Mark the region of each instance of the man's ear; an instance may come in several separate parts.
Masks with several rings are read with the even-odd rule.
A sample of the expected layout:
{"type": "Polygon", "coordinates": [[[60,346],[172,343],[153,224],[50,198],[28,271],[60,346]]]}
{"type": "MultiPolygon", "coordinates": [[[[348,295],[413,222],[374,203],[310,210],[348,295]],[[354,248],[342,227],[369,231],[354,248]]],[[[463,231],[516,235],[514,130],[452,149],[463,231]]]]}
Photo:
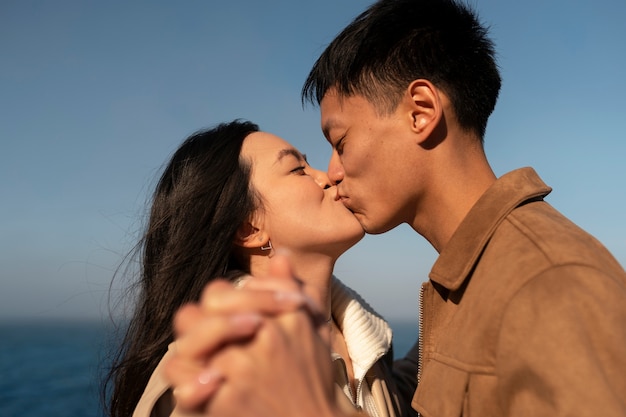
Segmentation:
{"type": "Polygon", "coordinates": [[[422,143],[428,140],[439,125],[443,116],[443,107],[440,95],[440,91],[429,81],[424,79],[417,79],[410,83],[407,91],[409,99],[409,114],[411,126],[411,130],[419,136],[418,142],[422,143]]]}
{"type": "Polygon", "coordinates": [[[252,249],[261,247],[266,245],[269,240],[269,236],[263,231],[265,230],[255,227],[251,222],[247,221],[238,228],[234,244],[235,243],[238,246],[245,248],[252,249]]]}

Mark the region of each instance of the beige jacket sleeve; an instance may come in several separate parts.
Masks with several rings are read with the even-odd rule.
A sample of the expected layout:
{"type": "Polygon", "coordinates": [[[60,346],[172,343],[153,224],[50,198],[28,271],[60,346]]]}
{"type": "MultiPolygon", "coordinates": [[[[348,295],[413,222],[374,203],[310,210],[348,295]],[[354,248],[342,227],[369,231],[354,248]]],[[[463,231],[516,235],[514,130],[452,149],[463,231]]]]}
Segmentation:
{"type": "Polygon", "coordinates": [[[136,407],[132,417],[198,417],[202,414],[194,413],[185,413],[175,408],[175,404],[172,392],[169,383],[165,378],[163,368],[165,362],[170,355],[170,351],[168,350],[155,369],[147,385],[145,390],[136,407]]]}

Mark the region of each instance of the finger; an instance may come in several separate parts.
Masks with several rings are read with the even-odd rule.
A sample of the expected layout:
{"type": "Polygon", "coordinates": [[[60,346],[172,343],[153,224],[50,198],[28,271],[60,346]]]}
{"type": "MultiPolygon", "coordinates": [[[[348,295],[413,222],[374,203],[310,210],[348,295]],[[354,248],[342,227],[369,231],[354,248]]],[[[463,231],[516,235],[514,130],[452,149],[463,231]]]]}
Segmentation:
{"type": "Polygon", "coordinates": [[[184,305],[175,313],[173,323],[174,330],[176,335],[181,335],[186,333],[190,331],[204,316],[204,314],[199,306],[196,304],[189,303],[184,305]]]}
{"type": "Polygon", "coordinates": [[[299,292],[302,288],[302,281],[295,279],[290,279],[288,280],[283,277],[279,278],[267,275],[260,277],[250,277],[244,281],[240,287],[249,290],[268,290],[290,292],[299,292]]]}
{"type": "Polygon", "coordinates": [[[283,279],[287,281],[294,281],[295,277],[287,254],[279,252],[269,261],[269,265],[268,276],[276,278],[283,279]]]}
{"type": "MultiPolygon", "coordinates": [[[[293,288],[299,289],[302,293],[306,294],[306,285],[295,277],[288,255],[282,252],[280,252],[270,260],[269,267],[269,275],[275,279],[282,280],[285,284],[289,285],[293,288]]],[[[306,297],[306,301],[305,306],[316,323],[321,316],[323,322],[327,321],[326,320],[319,305],[309,297],[306,297]]]]}
{"type": "MultiPolygon", "coordinates": [[[[286,280],[278,279],[268,279],[270,278],[259,279],[253,277],[247,280],[246,290],[250,292],[250,307],[254,307],[259,314],[270,316],[274,316],[285,313],[289,313],[301,308],[307,311],[316,323],[320,325],[327,322],[327,317],[322,313],[322,309],[319,304],[312,299],[307,293],[307,288],[304,284],[301,289],[295,292],[279,290],[270,295],[268,299],[263,297],[268,297],[267,292],[270,292],[277,288],[283,288],[286,280]],[[301,303],[302,298],[305,300],[301,303]]],[[[222,300],[219,302],[231,305],[240,301],[230,300],[222,300]]],[[[246,307],[242,306],[241,311],[247,311],[246,307]]],[[[222,311],[227,310],[222,305],[222,311]]]]}
{"type": "Polygon", "coordinates": [[[332,403],[334,390],[329,346],[318,337],[307,314],[301,311],[282,315],[275,319],[267,318],[251,343],[227,351],[234,355],[226,355],[216,358],[212,365],[220,368],[226,377],[224,381],[205,403],[203,409],[209,415],[228,417],[255,415],[299,415],[303,410],[312,410],[308,415],[330,415],[327,405],[332,403]],[[288,395],[295,392],[304,395],[288,395]],[[293,378],[284,378],[291,374],[293,378]]]}
{"type": "Polygon", "coordinates": [[[306,296],[299,291],[258,289],[258,290],[246,287],[237,289],[230,284],[224,281],[215,281],[204,288],[200,301],[200,306],[205,314],[230,314],[241,313],[278,314],[283,312],[292,311],[302,306],[307,303],[306,296]]]}
{"type": "Polygon", "coordinates": [[[327,318],[320,315],[313,318],[313,324],[314,328],[316,328],[318,336],[327,344],[330,344],[330,339],[331,327],[329,323],[327,318]]]}
{"type": "Polygon", "coordinates": [[[213,368],[207,368],[201,369],[188,367],[187,361],[179,361],[177,357],[172,357],[169,361],[165,363],[165,373],[172,386],[174,386],[173,394],[176,400],[177,408],[188,411],[192,411],[208,401],[220,387],[224,381],[224,378],[219,371],[213,368]]]}
{"type": "Polygon", "coordinates": [[[175,316],[175,331],[178,336],[176,343],[177,353],[191,361],[205,359],[225,344],[244,340],[253,336],[261,324],[262,318],[256,313],[246,313],[231,315],[217,315],[207,316],[197,307],[191,306],[181,309],[175,316]]]}
{"type": "Polygon", "coordinates": [[[330,326],[326,317],[321,314],[311,313],[309,310],[304,313],[300,312],[278,315],[275,320],[266,320],[263,325],[264,328],[270,328],[269,323],[279,323],[285,333],[297,334],[301,335],[294,339],[299,345],[307,345],[312,342],[302,335],[312,336],[311,332],[315,332],[319,338],[329,345],[330,341],[330,326]]]}
{"type": "Polygon", "coordinates": [[[250,288],[253,284],[255,288],[263,288],[288,291],[295,291],[301,289],[303,283],[300,279],[296,277],[292,270],[289,259],[288,252],[283,250],[278,252],[276,256],[269,260],[269,267],[267,273],[248,277],[240,281],[238,285],[241,288],[250,288]]]}
{"type": "Polygon", "coordinates": [[[191,362],[185,358],[177,354],[176,349],[171,349],[163,360],[164,368],[164,373],[168,381],[171,385],[176,387],[189,382],[196,378],[203,369],[203,365],[201,365],[196,362],[191,362]]]}

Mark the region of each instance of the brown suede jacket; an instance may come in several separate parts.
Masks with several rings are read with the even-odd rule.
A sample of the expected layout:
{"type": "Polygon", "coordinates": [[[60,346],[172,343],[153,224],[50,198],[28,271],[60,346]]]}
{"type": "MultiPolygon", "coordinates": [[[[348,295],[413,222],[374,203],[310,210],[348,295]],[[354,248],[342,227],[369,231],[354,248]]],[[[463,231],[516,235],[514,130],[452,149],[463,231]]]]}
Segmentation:
{"type": "Polygon", "coordinates": [[[482,417],[527,416],[626,416],[626,274],[623,268],[597,240],[578,227],[542,199],[551,191],[531,168],[523,168],[504,175],[483,195],[464,220],[440,255],[422,289],[421,318],[421,358],[418,387],[413,398],[412,406],[425,417],[478,416],[482,417]]]}

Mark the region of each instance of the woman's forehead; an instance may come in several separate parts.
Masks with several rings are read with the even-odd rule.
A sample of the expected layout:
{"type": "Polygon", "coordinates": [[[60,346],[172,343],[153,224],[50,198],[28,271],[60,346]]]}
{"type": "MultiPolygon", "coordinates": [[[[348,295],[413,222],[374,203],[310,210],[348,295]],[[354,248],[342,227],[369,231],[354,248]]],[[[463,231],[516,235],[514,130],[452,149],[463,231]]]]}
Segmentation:
{"type": "Polygon", "coordinates": [[[245,157],[257,162],[265,161],[266,163],[273,164],[282,160],[285,156],[292,155],[302,160],[303,156],[295,147],[285,140],[273,134],[265,132],[254,132],[246,137],[243,144],[241,154],[245,157]]]}

